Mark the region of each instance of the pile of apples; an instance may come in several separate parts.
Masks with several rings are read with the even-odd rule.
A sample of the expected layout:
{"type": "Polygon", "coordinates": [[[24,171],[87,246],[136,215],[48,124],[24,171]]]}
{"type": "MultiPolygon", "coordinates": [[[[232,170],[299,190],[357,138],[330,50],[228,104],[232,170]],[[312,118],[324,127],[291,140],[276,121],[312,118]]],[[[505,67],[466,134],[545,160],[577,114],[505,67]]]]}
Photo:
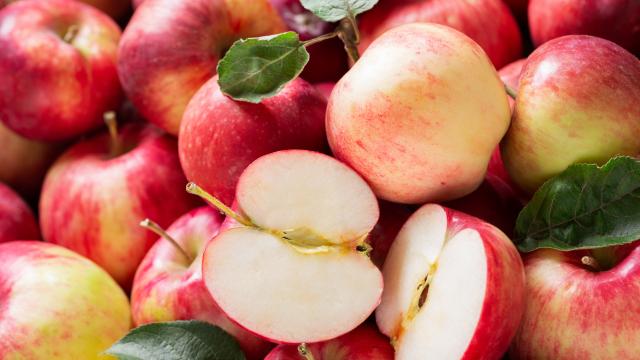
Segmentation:
{"type": "Polygon", "coordinates": [[[104,351],[138,325],[179,320],[203,320],[232,334],[249,360],[485,359],[640,359],[640,249],[637,242],[616,250],[614,265],[597,271],[580,262],[583,253],[543,249],[523,256],[510,240],[518,213],[541,184],[577,162],[603,163],[613,156],[640,154],[640,2],[634,0],[385,0],[359,17],[361,59],[352,64],[337,38],[309,48],[311,59],[305,70],[279,93],[257,104],[233,100],[220,90],[215,66],[236,40],[294,30],[306,41],[335,29],[294,0],[38,0],[0,1],[0,359],[106,359],[104,351]]]}

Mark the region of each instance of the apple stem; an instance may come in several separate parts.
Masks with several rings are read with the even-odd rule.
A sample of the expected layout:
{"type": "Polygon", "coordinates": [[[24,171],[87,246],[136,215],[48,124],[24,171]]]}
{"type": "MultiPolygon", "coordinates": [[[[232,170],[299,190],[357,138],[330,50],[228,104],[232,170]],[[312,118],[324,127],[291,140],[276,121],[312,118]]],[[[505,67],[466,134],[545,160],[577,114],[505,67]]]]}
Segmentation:
{"type": "Polygon", "coordinates": [[[517,92],[512,88],[506,84],[504,84],[504,85],[506,92],[511,98],[515,100],[517,95],[517,92]]]}
{"type": "Polygon", "coordinates": [[[308,348],[306,343],[301,343],[298,347],[298,353],[306,360],[314,360],[314,357],[312,353],[308,348]]]}
{"type": "Polygon", "coordinates": [[[581,259],[582,264],[586,265],[587,266],[596,271],[600,271],[601,269],[600,265],[594,256],[583,256],[581,259]]]}
{"type": "Polygon", "coordinates": [[[360,40],[360,36],[356,21],[354,17],[351,15],[341,21],[337,30],[338,36],[344,44],[345,49],[350,59],[352,64],[359,60],[360,56],[357,46],[360,40]]]}
{"type": "Polygon", "coordinates": [[[121,149],[121,142],[118,133],[118,129],[116,115],[114,111],[109,111],[103,114],[103,118],[106,125],[110,134],[111,142],[110,152],[111,156],[116,156],[120,153],[121,149]]]}
{"type": "Polygon", "coordinates": [[[75,38],[79,32],[80,29],[78,25],[71,25],[67,30],[63,37],[63,41],[67,43],[71,43],[75,38]]]}
{"type": "Polygon", "coordinates": [[[333,32],[321,35],[317,37],[307,40],[302,43],[305,48],[309,46],[338,36],[338,33],[339,32],[335,31],[333,32]]]}
{"type": "Polygon", "coordinates": [[[257,227],[251,221],[245,218],[237,213],[227,206],[222,202],[207,192],[193,182],[189,182],[186,187],[186,191],[191,194],[196,195],[202,198],[209,203],[215,207],[225,215],[232,218],[242,225],[249,227],[257,227]]]}
{"type": "Polygon", "coordinates": [[[191,264],[194,260],[180,245],[176,240],[172,237],[160,226],[158,224],[147,218],[140,222],[140,226],[144,227],[144,228],[153,232],[159,236],[171,243],[191,264]]]}

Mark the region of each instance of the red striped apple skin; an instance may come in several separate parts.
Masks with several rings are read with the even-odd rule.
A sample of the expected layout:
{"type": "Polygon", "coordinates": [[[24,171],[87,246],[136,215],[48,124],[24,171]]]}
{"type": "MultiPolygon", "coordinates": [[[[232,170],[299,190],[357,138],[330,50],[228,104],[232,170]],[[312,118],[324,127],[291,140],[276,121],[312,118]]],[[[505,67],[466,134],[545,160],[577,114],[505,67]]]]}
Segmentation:
{"type": "Polygon", "coordinates": [[[633,360],[640,358],[640,303],[636,300],[640,290],[640,246],[637,242],[617,249],[618,263],[609,270],[595,273],[582,265],[581,258],[589,253],[585,251],[562,252],[546,249],[529,254],[524,259],[527,281],[527,304],[521,327],[514,341],[510,354],[513,359],[602,360],[608,359],[633,360]]]}
{"type": "Polygon", "coordinates": [[[120,136],[128,152],[113,158],[109,157],[110,137],[105,133],[76,144],[60,157],[52,167],[46,177],[40,202],[40,223],[45,240],[67,247],[89,258],[104,268],[125,288],[130,288],[136,268],[158,237],[138,225],[140,221],[148,217],[165,227],[195,205],[195,199],[184,191],[186,180],[180,168],[175,140],[154,128],[133,124],[122,129],[120,136]]]}
{"type": "Polygon", "coordinates": [[[11,188],[0,182],[0,243],[15,240],[35,240],[40,239],[40,232],[32,211],[26,203],[11,188]]]}

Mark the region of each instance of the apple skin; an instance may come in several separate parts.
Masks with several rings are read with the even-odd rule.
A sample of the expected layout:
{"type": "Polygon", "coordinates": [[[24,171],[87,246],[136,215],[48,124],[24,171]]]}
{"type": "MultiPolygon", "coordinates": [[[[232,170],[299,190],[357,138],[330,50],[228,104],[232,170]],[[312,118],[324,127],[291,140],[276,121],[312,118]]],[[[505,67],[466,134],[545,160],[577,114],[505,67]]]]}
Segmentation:
{"type": "Polygon", "coordinates": [[[500,0],[479,0],[475,1],[461,0],[419,0],[417,1],[386,2],[363,14],[360,19],[361,44],[359,47],[362,52],[379,36],[388,30],[399,25],[417,22],[431,22],[453,27],[470,37],[484,49],[497,69],[521,57],[523,49],[520,31],[514,18],[506,5],[500,0]]]}
{"type": "Polygon", "coordinates": [[[108,134],[104,133],[74,145],[56,161],[46,176],[40,201],[40,223],[44,239],[71,249],[91,259],[110,273],[125,289],[129,288],[138,264],[158,237],[138,225],[140,221],[148,217],[165,227],[195,205],[195,198],[184,191],[186,180],[180,169],[175,140],[150,126],[131,124],[122,128],[120,137],[127,152],[115,157],[109,156],[111,139],[108,134]]]}
{"type": "Polygon", "coordinates": [[[305,149],[322,151],[327,149],[324,124],[326,101],[320,93],[311,85],[299,78],[286,85],[278,95],[264,100],[258,104],[236,101],[226,96],[220,91],[216,76],[200,89],[189,104],[182,122],[179,140],[179,151],[181,163],[187,178],[195,183],[227,204],[231,204],[234,198],[236,184],[243,170],[258,157],[278,150],[289,149],[305,149]]]}
{"type": "Polygon", "coordinates": [[[530,0],[529,7],[529,24],[534,45],[538,46],[552,39],[567,35],[591,35],[612,41],[640,57],[640,3],[636,0],[610,0],[605,2],[590,0],[530,0]]]}
{"type": "Polygon", "coordinates": [[[15,241],[0,244],[0,297],[0,359],[104,359],[101,353],[128,332],[131,324],[128,299],[125,294],[107,273],[87,259],[62,247],[40,241],[15,241]]]}
{"type": "Polygon", "coordinates": [[[76,1],[67,0],[25,1],[16,2],[4,8],[0,14],[0,49],[0,79],[0,118],[5,125],[18,134],[31,139],[52,141],[72,138],[95,128],[101,124],[103,113],[117,108],[122,98],[122,91],[119,84],[116,67],[117,48],[121,33],[119,27],[109,17],[93,7],[76,1]],[[69,44],[62,38],[71,26],[78,26],[80,30],[69,44]]]}
{"type": "Polygon", "coordinates": [[[510,9],[516,18],[523,26],[527,26],[527,19],[529,0],[504,0],[504,1],[510,9]]]}
{"type": "Polygon", "coordinates": [[[0,182],[0,243],[16,240],[36,240],[40,239],[40,232],[32,211],[26,203],[11,188],[0,182]]]}
{"type": "Polygon", "coordinates": [[[218,61],[229,47],[238,39],[285,32],[286,28],[279,16],[267,0],[199,0],[185,1],[163,0],[150,0],[144,2],[135,12],[123,35],[118,54],[118,70],[123,87],[129,98],[145,118],[173,135],[178,135],[181,120],[187,104],[200,87],[215,75],[218,61]]]}
{"type": "Polygon", "coordinates": [[[611,41],[584,35],[570,35],[549,41],[537,49],[530,55],[522,73],[511,127],[500,145],[505,166],[514,182],[527,193],[533,193],[543,182],[561,172],[573,163],[586,162],[602,164],[615,155],[637,155],[640,151],[640,109],[637,105],[640,94],[640,60],[611,41]]]}
{"type": "Polygon", "coordinates": [[[396,27],[377,39],[339,82],[331,93],[326,120],[329,143],[335,156],[352,167],[365,178],[379,198],[397,203],[417,203],[451,200],[471,193],[483,180],[491,154],[509,126],[510,111],[504,87],[491,63],[480,47],[471,39],[450,27],[434,24],[417,23],[396,27]]]}
{"type": "MultiPolygon", "coordinates": [[[[128,13],[131,8],[131,0],[79,0],[79,1],[93,6],[101,10],[116,20],[121,19],[128,13]]],[[[11,3],[19,0],[0,0],[0,8],[11,3]]]]}
{"type": "Polygon", "coordinates": [[[166,240],[160,238],[149,251],[138,268],[133,284],[131,302],[133,319],[136,326],[154,322],[182,320],[199,320],[209,322],[222,328],[236,338],[248,359],[253,360],[263,359],[273,345],[241,328],[226,317],[216,304],[204,285],[202,277],[202,254],[209,240],[217,234],[223,219],[218,211],[209,206],[204,206],[193,210],[176,220],[166,231],[189,253],[196,258],[191,264],[166,240]]]}
{"type": "Polygon", "coordinates": [[[315,88],[328,100],[330,97],[332,91],[335,86],[335,83],[331,82],[324,82],[322,83],[318,83],[314,84],[315,88]]]}
{"type": "Polygon", "coordinates": [[[582,266],[581,259],[588,251],[561,252],[549,249],[539,250],[525,256],[524,261],[527,278],[526,288],[527,292],[526,308],[521,327],[512,345],[510,353],[512,359],[556,359],[560,360],[579,359],[639,359],[640,352],[640,306],[635,295],[640,292],[640,243],[636,242],[618,249],[622,251],[617,264],[608,271],[594,272],[582,266]]]}
{"type": "MultiPolygon", "coordinates": [[[[364,324],[348,333],[334,339],[317,343],[308,344],[307,348],[313,355],[315,360],[394,360],[394,351],[388,339],[384,336],[373,326],[364,324]]],[[[297,345],[289,344],[282,344],[273,349],[263,360],[300,360],[304,358],[299,354],[297,345]]]]}
{"type": "Polygon", "coordinates": [[[369,235],[368,242],[372,248],[370,255],[372,262],[382,269],[385,260],[390,248],[398,233],[406,221],[414,212],[412,208],[405,205],[393,203],[385,201],[379,201],[380,215],[378,222],[369,235]]]}

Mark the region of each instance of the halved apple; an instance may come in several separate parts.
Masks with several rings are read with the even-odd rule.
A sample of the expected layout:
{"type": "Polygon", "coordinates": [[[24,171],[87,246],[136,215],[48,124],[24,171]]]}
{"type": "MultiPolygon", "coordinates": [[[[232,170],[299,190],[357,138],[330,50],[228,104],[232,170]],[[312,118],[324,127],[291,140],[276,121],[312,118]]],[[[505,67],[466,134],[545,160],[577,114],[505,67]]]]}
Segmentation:
{"type": "Polygon", "coordinates": [[[524,274],[523,265],[515,247],[507,237],[497,228],[474,217],[433,204],[426,204],[411,216],[400,231],[390,250],[383,269],[385,285],[381,303],[376,312],[376,320],[381,331],[391,338],[396,350],[396,359],[501,359],[518,327],[524,308],[524,274]]]}
{"type": "Polygon", "coordinates": [[[243,226],[228,229],[212,240],[205,251],[203,262],[203,274],[206,286],[217,303],[228,316],[247,329],[270,340],[285,343],[316,342],[331,339],[351,331],[367,319],[379,303],[383,286],[382,274],[368,257],[369,246],[364,241],[378,220],[379,212],[377,201],[371,189],[359,175],[342,163],[324,154],[302,150],[285,150],[266,155],[253,162],[240,177],[236,193],[238,214],[222,205],[222,209],[229,213],[243,226]]]}

